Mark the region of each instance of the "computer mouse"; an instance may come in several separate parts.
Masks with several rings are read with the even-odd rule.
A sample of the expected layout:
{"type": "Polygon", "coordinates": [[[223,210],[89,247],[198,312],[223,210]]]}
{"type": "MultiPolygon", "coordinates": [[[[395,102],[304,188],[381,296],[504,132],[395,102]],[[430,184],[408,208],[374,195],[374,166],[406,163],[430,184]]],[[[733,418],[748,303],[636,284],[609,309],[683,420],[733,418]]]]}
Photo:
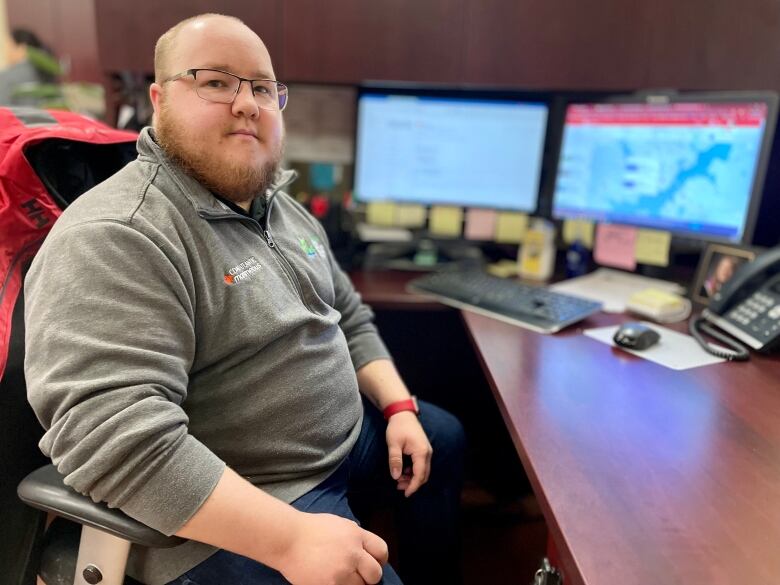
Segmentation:
{"type": "Polygon", "coordinates": [[[613,338],[616,344],[623,347],[635,350],[643,350],[652,346],[658,342],[660,338],[660,334],[652,328],[637,322],[628,322],[620,326],[613,338]]]}

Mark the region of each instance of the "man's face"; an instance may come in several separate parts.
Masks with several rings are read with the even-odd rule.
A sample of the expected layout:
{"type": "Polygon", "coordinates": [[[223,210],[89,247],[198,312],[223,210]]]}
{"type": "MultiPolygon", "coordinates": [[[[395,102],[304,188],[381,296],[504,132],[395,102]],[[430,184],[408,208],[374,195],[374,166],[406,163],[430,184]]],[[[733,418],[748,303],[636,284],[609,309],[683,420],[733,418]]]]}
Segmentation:
{"type": "MultiPolygon", "coordinates": [[[[208,188],[223,197],[240,204],[249,202],[269,186],[281,159],[284,133],[281,112],[261,109],[256,104],[248,83],[243,82],[233,104],[216,103],[204,100],[195,93],[193,76],[186,76],[181,79],[153,86],[150,92],[155,110],[155,128],[157,139],[165,152],[208,188]]],[[[211,18],[190,25],[179,33],[168,61],[168,76],[193,68],[212,68],[224,70],[244,78],[275,78],[269,54],[260,39],[246,27],[227,19],[211,18]]]]}

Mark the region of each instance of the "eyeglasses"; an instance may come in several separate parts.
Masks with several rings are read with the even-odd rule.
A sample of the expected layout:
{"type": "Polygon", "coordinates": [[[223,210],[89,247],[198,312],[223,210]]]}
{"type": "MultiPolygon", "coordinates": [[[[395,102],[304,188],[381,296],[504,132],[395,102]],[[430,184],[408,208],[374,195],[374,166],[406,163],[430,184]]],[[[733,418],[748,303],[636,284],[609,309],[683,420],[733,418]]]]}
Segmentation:
{"type": "Polygon", "coordinates": [[[251,79],[243,78],[228,72],[215,69],[189,69],[164,80],[163,83],[177,80],[190,75],[194,78],[194,88],[198,97],[211,102],[222,103],[232,103],[238,94],[242,82],[248,83],[258,107],[268,110],[283,111],[287,103],[288,89],[286,85],[275,80],[265,79],[251,79]]]}

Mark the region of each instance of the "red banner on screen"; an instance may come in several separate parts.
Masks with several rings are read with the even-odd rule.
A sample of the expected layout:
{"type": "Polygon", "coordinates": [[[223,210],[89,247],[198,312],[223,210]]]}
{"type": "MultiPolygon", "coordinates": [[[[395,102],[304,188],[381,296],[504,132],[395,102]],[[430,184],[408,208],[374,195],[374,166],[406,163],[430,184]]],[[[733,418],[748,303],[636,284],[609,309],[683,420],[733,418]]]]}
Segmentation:
{"type": "Polygon", "coordinates": [[[688,126],[759,127],[765,123],[767,112],[767,104],[759,102],[734,104],[724,103],[715,104],[711,103],[633,104],[580,104],[568,106],[566,120],[566,125],[641,125],[688,126]]]}

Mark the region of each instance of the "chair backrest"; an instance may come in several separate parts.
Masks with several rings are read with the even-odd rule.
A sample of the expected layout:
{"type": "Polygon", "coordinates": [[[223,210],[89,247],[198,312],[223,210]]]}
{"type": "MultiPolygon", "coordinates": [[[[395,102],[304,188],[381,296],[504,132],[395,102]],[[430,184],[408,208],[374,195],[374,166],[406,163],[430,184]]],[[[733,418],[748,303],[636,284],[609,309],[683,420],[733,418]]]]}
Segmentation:
{"type": "Polygon", "coordinates": [[[12,314],[12,333],[6,370],[0,382],[0,508],[3,512],[0,527],[0,573],[3,577],[3,582],[14,585],[35,583],[35,572],[38,565],[40,538],[46,515],[23,504],[18,498],[16,492],[18,483],[30,472],[48,462],[38,448],[38,442],[42,434],[42,429],[26,399],[26,387],[23,368],[24,348],[23,296],[20,295],[12,314]]]}
{"type": "Polygon", "coordinates": [[[34,585],[45,515],[23,504],[16,493],[18,483],[33,470],[49,462],[37,447],[43,431],[27,401],[24,367],[24,305],[21,283],[37,246],[29,252],[29,242],[42,240],[52,223],[62,210],[77,197],[118,170],[135,157],[135,134],[121,133],[97,122],[79,120],[74,116],[24,109],[27,120],[16,110],[0,108],[0,155],[5,169],[12,168],[13,177],[0,176],[0,249],[6,256],[15,251],[17,261],[0,267],[0,305],[5,312],[0,316],[0,367],[0,403],[0,562],[0,580],[5,585],[34,585]],[[45,210],[52,209],[44,218],[20,211],[45,210]],[[35,137],[26,143],[23,133],[29,130],[35,137]],[[32,184],[25,187],[24,177],[32,184]]]}

